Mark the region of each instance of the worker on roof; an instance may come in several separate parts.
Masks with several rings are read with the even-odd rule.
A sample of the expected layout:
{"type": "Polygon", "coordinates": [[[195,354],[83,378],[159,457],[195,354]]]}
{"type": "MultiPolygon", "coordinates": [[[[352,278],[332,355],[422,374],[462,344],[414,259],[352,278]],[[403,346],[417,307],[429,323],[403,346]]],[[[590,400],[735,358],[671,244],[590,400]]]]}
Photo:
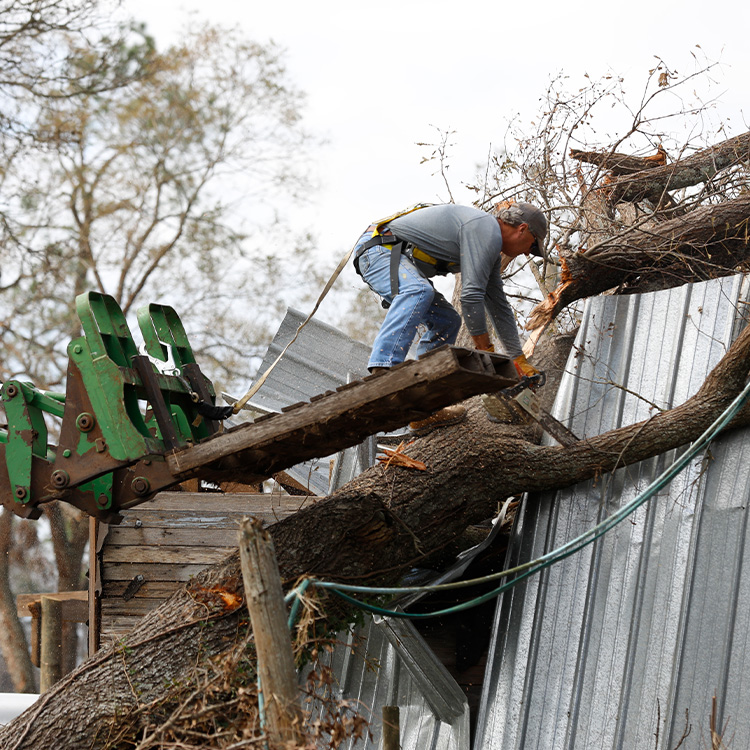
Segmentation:
{"type": "MultiPolygon", "coordinates": [[[[475,208],[451,204],[427,206],[401,213],[370,226],[355,245],[355,267],[369,287],[379,295],[388,311],[374,342],[368,365],[371,372],[380,372],[404,361],[420,325],[426,328],[418,343],[417,357],[442,345],[455,343],[461,324],[461,316],[429,280],[432,276],[461,272],[461,303],[463,319],[477,349],[493,351],[485,319],[488,311],[505,355],[512,359],[520,376],[536,373],[523,354],[514,315],[503,289],[501,274],[501,253],[509,258],[532,254],[542,257],[548,222],[540,209],[528,203],[512,203],[501,206],[494,215],[475,208]]],[[[441,410],[426,420],[411,425],[413,432],[421,434],[434,427],[457,422],[465,417],[466,407],[455,405],[441,410]]]]}

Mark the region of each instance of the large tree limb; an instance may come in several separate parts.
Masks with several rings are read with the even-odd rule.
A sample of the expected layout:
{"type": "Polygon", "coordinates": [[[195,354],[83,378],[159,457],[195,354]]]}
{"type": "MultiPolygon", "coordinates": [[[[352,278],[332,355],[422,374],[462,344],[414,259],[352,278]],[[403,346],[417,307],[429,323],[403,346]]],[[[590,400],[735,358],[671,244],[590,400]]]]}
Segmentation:
{"type": "Polygon", "coordinates": [[[646,170],[653,170],[666,164],[666,153],[660,145],[656,154],[648,157],[641,157],[615,152],[583,151],[571,148],[570,154],[571,158],[587,163],[590,163],[603,168],[615,176],[630,175],[646,170]]]}
{"type": "Polygon", "coordinates": [[[731,274],[746,268],[750,259],[750,196],[746,195],[736,199],[701,207],[684,216],[664,222],[655,227],[634,226],[589,251],[580,251],[561,259],[562,271],[561,283],[545,300],[532,310],[526,328],[536,329],[549,323],[565,307],[575,301],[618,287],[628,293],[668,288],[691,282],[701,281],[731,274]]]}
{"type": "MultiPolygon", "coordinates": [[[[553,490],[668,451],[693,440],[723,411],[742,388],[750,368],[750,326],[740,336],[695,396],[680,406],[639,423],[584,440],[572,448],[533,445],[510,427],[489,423],[480,408],[473,408],[468,423],[440,430],[414,444],[409,453],[429,466],[427,473],[398,468],[373,467],[337,493],[271,527],[282,573],[288,580],[303,574],[356,582],[386,583],[396,581],[403,571],[424,556],[442,548],[470,524],[493,515],[500,500],[528,490],[553,490]]],[[[117,722],[135,707],[147,705],[163,695],[169,685],[187,680],[195,665],[222,654],[236,643],[246,618],[238,553],[197,576],[188,586],[142,620],[122,645],[103,650],[69,675],[20,718],[0,731],[0,745],[7,750],[39,748],[52,741],[62,750],[101,746],[118,726],[117,722]]],[[[750,409],[744,409],[733,426],[750,425],[750,409]]]]}
{"type": "Polygon", "coordinates": [[[671,164],[622,177],[602,188],[606,192],[611,203],[634,202],[647,199],[656,204],[660,203],[664,194],[668,192],[692,186],[710,180],[720,171],[738,163],[750,161],[750,131],[712,146],[671,164]]]}

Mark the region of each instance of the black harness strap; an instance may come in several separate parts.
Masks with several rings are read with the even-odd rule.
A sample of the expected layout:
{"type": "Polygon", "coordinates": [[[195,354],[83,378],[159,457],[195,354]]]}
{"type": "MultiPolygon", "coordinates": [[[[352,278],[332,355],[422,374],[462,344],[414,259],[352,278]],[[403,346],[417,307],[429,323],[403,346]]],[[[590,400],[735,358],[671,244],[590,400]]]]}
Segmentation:
{"type": "Polygon", "coordinates": [[[398,242],[392,246],[390,260],[390,278],[391,294],[392,300],[399,293],[399,270],[400,258],[404,248],[405,244],[404,242],[398,242]]]}

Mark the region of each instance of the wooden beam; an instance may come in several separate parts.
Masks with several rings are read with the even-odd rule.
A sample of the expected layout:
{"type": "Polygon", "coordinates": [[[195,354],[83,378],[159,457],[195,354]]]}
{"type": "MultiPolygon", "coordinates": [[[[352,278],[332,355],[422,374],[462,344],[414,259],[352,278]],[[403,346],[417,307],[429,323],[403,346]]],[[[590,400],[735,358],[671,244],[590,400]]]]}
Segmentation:
{"type": "Polygon", "coordinates": [[[74,591],[71,592],[19,594],[16,599],[17,615],[21,617],[33,616],[31,605],[41,603],[43,596],[60,604],[62,622],[83,623],[88,623],[88,591],[74,591]]]}
{"type": "Polygon", "coordinates": [[[309,459],[332,454],[357,444],[376,432],[396,429],[411,421],[422,418],[445,406],[481,393],[499,390],[517,382],[514,368],[507,358],[485,352],[446,346],[431,352],[418,360],[403,363],[386,372],[373,375],[313,398],[310,403],[298,403],[286,408],[282,414],[269,415],[214,436],[195,446],[167,455],[168,468],[176,478],[187,476],[192,472],[204,476],[220,477],[222,473],[266,477],[309,459]]]}
{"type": "Polygon", "coordinates": [[[270,744],[296,744],[302,740],[302,718],[296,675],[280,575],[271,538],[258,520],[245,519],[241,525],[239,538],[240,556],[246,604],[252,625],[254,643],[257,656],[257,668],[265,707],[266,729],[270,744]]]}

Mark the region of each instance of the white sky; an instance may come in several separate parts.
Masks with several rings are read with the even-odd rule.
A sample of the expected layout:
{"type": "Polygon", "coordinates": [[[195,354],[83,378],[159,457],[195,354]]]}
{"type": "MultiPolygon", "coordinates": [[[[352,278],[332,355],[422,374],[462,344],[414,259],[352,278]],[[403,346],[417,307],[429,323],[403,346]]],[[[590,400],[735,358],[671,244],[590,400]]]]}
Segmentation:
{"type": "MultiPolygon", "coordinates": [[[[637,0],[604,3],[575,0],[501,3],[482,0],[384,0],[368,3],[336,1],[123,0],[124,10],[146,23],[162,47],[175,40],[191,14],[215,24],[240,26],[249,37],[261,42],[272,39],[285,48],[289,78],[307,93],[306,126],[329,142],[316,156],[321,187],[301,215],[320,240],[321,249],[338,259],[371,220],[417,202],[447,200],[447,192],[431,166],[418,164],[427,151],[415,142],[434,141],[438,134],[431,126],[455,131],[450,173],[455,201],[469,203],[474,195],[460,188],[461,182],[471,182],[492,147],[501,147],[508,120],[517,115],[525,122],[534,118],[550,79],[562,71],[570,76],[571,88],[585,85],[584,72],[594,78],[612,72],[624,77],[627,89],[639,92],[657,55],[682,74],[696,66],[690,53],[698,44],[709,60],[721,62],[715,94],[720,94],[719,111],[732,119],[732,134],[749,129],[750,108],[742,115],[750,65],[750,46],[747,40],[750,12],[744,1],[660,3],[637,0]]],[[[357,284],[354,274],[343,283],[357,284]]]]}

